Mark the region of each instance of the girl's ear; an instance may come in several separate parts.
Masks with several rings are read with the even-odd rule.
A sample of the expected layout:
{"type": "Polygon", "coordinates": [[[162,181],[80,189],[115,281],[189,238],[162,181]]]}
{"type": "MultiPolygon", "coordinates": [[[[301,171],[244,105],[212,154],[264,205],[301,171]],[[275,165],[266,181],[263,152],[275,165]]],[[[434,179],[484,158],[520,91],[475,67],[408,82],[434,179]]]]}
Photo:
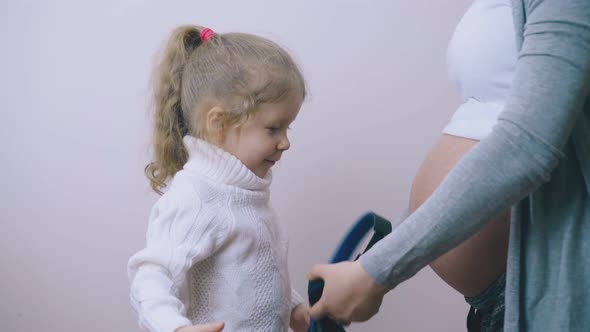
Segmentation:
{"type": "Polygon", "coordinates": [[[212,140],[215,143],[219,144],[223,143],[225,138],[226,124],[226,114],[224,110],[220,106],[215,106],[208,111],[205,118],[205,128],[208,138],[212,140]]]}

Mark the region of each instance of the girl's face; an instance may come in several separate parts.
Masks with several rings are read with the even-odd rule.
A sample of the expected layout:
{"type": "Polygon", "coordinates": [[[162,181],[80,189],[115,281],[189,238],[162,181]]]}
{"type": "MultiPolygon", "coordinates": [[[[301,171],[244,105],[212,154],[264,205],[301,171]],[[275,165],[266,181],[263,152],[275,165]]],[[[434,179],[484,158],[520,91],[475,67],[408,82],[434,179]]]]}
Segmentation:
{"type": "Polygon", "coordinates": [[[289,149],[290,145],[287,133],[289,126],[295,119],[299,111],[302,104],[302,97],[293,97],[284,101],[275,103],[267,103],[259,105],[246,122],[240,125],[235,125],[228,128],[224,133],[224,140],[219,146],[236,157],[257,176],[262,178],[266,176],[271,167],[280,160],[283,152],[289,149]]]}

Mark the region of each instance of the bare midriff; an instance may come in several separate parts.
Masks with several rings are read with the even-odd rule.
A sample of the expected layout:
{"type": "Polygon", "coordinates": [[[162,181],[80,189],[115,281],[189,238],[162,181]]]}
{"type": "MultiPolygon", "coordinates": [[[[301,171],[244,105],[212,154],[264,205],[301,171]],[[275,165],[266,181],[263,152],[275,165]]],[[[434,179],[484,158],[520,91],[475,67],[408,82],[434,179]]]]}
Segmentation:
{"type": "MultiPolygon", "coordinates": [[[[467,240],[430,264],[431,268],[449,285],[465,296],[473,296],[479,294],[498,278],[506,269],[510,216],[509,211],[505,211],[498,217],[491,221],[477,233],[467,240]]],[[[450,171],[479,141],[444,134],[426,157],[419,169],[413,182],[410,199],[410,213],[416,210],[434,191],[450,171]]]]}

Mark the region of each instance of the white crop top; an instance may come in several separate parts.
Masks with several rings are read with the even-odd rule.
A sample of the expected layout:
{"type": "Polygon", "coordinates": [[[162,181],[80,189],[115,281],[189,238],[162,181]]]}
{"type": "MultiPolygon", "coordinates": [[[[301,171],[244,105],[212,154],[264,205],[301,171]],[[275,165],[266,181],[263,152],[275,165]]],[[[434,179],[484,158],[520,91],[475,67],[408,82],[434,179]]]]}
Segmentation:
{"type": "Polygon", "coordinates": [[[517,58],[515,35],[511,4],[511,0],[475,0],[457,25],[448,47],[447,56],[447,65],[449,77],[459,87],[463,101],[442,133],[473,139],[480,140],[489,134],[503,108],[510,89],[517,58]]]}

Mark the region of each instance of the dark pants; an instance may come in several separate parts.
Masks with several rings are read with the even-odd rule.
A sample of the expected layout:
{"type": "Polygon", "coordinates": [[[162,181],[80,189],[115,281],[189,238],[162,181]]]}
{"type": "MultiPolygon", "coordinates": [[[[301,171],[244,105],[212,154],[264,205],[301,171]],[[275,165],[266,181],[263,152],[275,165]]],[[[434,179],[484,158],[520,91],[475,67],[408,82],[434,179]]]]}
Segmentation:
{"type": "Polygon", "coordinates": [[[471,305],[467,318],[467,332],[494,332],[503,331],[505,300],[505,273],[504,273],[485,290],[481,293],[473,297],[465,297],[466,301],[471,305]]]}

